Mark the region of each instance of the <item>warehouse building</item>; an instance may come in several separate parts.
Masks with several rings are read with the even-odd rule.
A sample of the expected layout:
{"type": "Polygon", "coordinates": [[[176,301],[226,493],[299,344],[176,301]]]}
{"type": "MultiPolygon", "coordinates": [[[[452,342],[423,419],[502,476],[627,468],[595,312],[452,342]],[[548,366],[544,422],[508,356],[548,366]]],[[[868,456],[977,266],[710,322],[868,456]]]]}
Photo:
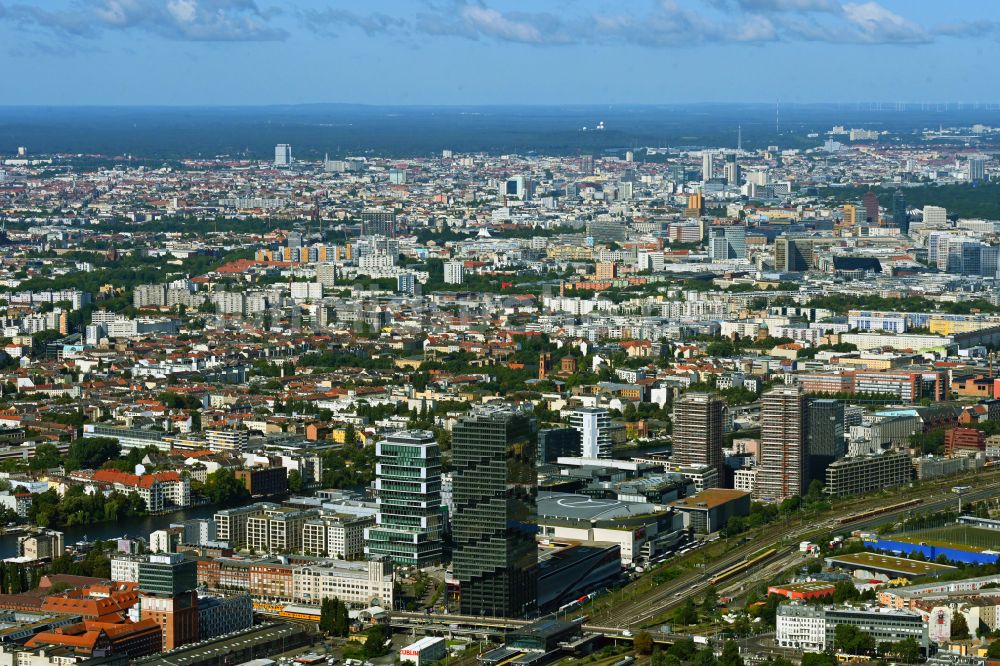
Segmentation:
{"type": "Polygon", "coordinates": [[[748,516],[750,511],[750,494],[741,490],[710,488],[689,497],[677,500],[671,503],[671,507],[685,516],[685,526],[699,534],[711,534],[723,528],[731,517],[737,516],[741,517],[748,516]]]}

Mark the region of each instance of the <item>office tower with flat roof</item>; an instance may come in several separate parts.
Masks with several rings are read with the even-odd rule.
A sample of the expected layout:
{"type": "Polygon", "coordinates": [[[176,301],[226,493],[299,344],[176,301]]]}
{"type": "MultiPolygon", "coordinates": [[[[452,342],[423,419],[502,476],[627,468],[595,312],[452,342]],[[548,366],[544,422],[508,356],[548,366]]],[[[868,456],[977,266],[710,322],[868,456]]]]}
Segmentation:
{"type": "Polygon", "coordinates": [[[531,188],[532,184],[529,178],[522,175],[518,175],[507,180],[504,185],[504,195],[507,197],[512,197],[522,201],[526,201],[531,198],[531,188]]]}
{"type": "Polygon", "coordinates": [[[608,410],[603,408],[585,407],[577,409],[570,413],[569,424],[580,433],[581,444],[580,455],[584,458],[611,458],[610,417],[608,410]]]}
{"type": "Polygon", "coordinates": [[[573,457],[578,456],[580,452],[581,434],[576,428],[568,427],[539,430],[538,437],[538,463],[555,463],[559,457],[573,457]]]}
{"type": "Polygon", "coordinates": [[[741,176],[741,168],[737,162],[735,153],[731,153],[726,155],[724,166],[724,176],[729,186],[737,186],[740,184],[741,176]]]}
{"type": "Polygon", "coordinates": [[[899,229],[902,234],[908,234],[909,230],[909,220],[907,208],[907,204],[904,193],[900,190],[895,190],[893,197],[893,224],[899,229]]]}
{"type": "Polygon", "coordinates": [[[980,249],[980,275],[989,278],[997,278],[1000,274],[1000,246],[982,245],[980,249]]]}
{"type": "Polygon", "coordinates": [[[985,180],[985,161],[982,157],[974,156],[968,159],[966,166],[966,173],[968,181],[975,182],[985,180]]]}
{"type": "Polygon", "coordinates": [[[709,249],[710,259],[714,261],[720,261],[734,259],[745,259],[747,255],[746,238],[746,227],[742,225],[726,225],[724,226],[713,226],[709,228],[709,249]]]}
{"type": "Polygon", "coordinates": [[[707,150],[702,152],[702,181],[706,182],[715,177],[717,155],[713,152],[707,150]]]}
{"type": "Polygon", "coordinates": [[[445,283],[448,284],[461,285],[464,281],[464,269],[465,265],[463,261],[446,261],[443,266],[444,275],[443,278],[445,283]]]}
{"type": "Polygon", "coordinates": [[[535,421],[526,413],[510,407],[487,406],[474,410],[457,422],[452,430],[453,496],[455,511],[452,524],[453,546],[453,572],[460,585],[460,608],[462,614],[510,617],[521,617],[534,611],[537,605],[537,561],[536,457],[537,429],[535,421]]]}
{"type": "Polygon", "coordinates": [[[775,270],[783,272],[804,272],[812,269],[814,254],[814,242],[808,238],[798,238],[782,235],[775,239],[774,251],[775,261],[775,270]]]}
{"type": "Polygon", "coordinates": [[[397,292],[413,296],[415,293],[418,282],[415,273],[407,271],[397,274],[397,292]]]}
{"type": "Polygon", "coordinates": [[[845,428],[844,423],[845,417],[843,404],[837,400],[825,399],[816,399],[809,402],[807,408],[807,419],[805,457],[805,478],[803,484],[804,491],[808,491],[810,483],[815,480],[825,483],[827,467],[848,453],[844,436],[845,428]]]}
{"type": "Polygon", "coordinates": [[[440,562],[442,553],[441,474],[440,451],[433,432],[422,430],[408,430],[394,433],[376,444],[376,486],[378,510],[376,525],[365,530],[366,556],[387,556],[396,564],[422,567],[440,562]]]}
{"type": "Polygon", "coordinates": [[[923,206],[923,227],[944,227],[948,225],[947,213],[947,209],[943,207],[928,205],[923,206]]]}
{"type": "Polygon", "coordinates": [[[981,252],[982,244],[978,240],[962,236],[954,236],[950,235],[938,236],[931,234],[932,240],[936,240],[937,251],[936,256],[936,265],[938,269],[948,273],[962,275],[979,275],[981,271],[981,252]]]}
{"type": "Polygon", "coordinates": [[[874,191],[869,190],[862,196],[862,204],[864,209],[865,221],[870,225],[879,226],[879,203],[877,195],[874,191]]]}
{"type": "Polygon", "coordinates": [[[803,489],[803,451],[805,440],[805,397],[799,386],[778,386],[764,393],[761,399],[761,425],[760,460],[757,476],[756,491],[760,499],[780,500],[801,494],[803,489]]]}
{"type": "Polygon", "coordinates": [[[720,477],[723,471],[723,414],[724,404],[717,394],[698,392],[690,392],[682,395],[673,404],[673,443],[672,462],[681,465],[707,465],[718,470],[720,477]]]}
{"type": "Polygon", "coordinates": [[[292,162],[291,144],[277,144],[275,148],[274,161],[274,166],[290,166],[292,162]]]}
{"type": "Polygon", "coordinates": [[[163,650],[169,650],[198,640],[199,633],[198,628],[197,579],[197,566],[195,561],[187,559],[183,554],[163,553],[150,555],[147,561],[140,561],[138,568],[138,578],[140,597],[140,619],[154,619],[162,631],[163,650]]]}

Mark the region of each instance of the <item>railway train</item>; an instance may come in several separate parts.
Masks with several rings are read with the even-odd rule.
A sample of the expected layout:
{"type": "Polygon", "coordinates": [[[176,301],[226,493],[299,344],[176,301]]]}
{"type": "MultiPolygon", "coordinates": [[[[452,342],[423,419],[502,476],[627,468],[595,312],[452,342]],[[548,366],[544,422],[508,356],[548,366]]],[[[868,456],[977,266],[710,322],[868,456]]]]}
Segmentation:
{"type": "Polygon", "coordinates": [[[918,505],[923,503],[924,499],[914,499],[908,501],[895,504],[889,506],[849,515],[842,518],[837,521],[840,525],[851,523],[869,518],[875,517],[883,514],[890,513],[918,505]]]}
{"type": "Polygon", "coordinates": [[[777,548],[771,548],[760,553],[752,558],[746,559],[719,572],[709,579],[710,585],[715,585],[766,561],[778,553],[777,548]]]}

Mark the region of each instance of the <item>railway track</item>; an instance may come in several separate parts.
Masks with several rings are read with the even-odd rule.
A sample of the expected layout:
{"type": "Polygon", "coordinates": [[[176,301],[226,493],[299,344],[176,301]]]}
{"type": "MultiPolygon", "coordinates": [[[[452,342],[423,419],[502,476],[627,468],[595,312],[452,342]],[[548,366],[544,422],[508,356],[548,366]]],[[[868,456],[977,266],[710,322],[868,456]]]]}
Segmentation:
{"type": "MultiPolygon", "coordinates": [[[[616,605],[610,612],[598,614],[602,624],[623,628],[634,627],[672,609],[689,597],[696,596],[706,589],[716,575],[737,565],[753,554],[773,548],[775,557],[784,556],[790,553],[800,540],[818,533],[848,529],[862,529],[895,520],[915,510],[937,511],[956,501],[950,494],[951,481],[930,484],[904,501],[839,516],[835,515],[818,524],[803,524],[766,531],[750,542],[734,550],[702,571],[691,571],[639,598],[616,605]]],[[[1000,491],[1000,483],[994,480],[996,472],[977,477],[979,485],[963,496],[963,501],[973,501],[997,495],[1000,491]]],[[[755,572],[752,565],[715,582],[738,583],[755,572]]],[[[857,507],[856,502],[846,507],[857,507]]]]}

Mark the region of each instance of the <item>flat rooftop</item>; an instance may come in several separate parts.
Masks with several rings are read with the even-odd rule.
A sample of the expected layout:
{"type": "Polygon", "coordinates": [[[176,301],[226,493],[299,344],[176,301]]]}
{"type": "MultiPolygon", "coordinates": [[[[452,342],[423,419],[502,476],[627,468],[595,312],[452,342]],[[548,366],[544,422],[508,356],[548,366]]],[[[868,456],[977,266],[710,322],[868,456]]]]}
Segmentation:
{"type": "Polygon", "coordinates": [[[539,492],[537,499],[537,514],[539,518],[566,518],[580,520],[607,520],[652,514],[657,512],[657,505],[644,502],[631,502],[614,499],[597,499],[584,495],[568,493],[539,492]]]}
{"type": "Polygon", "coordinates": [[[304,631],[300,628],[282,622],[268,625],[259,625],[248,629],[182,646],[171,651],[140,658],[133,663],[140,664],[171,664],[178,666],[221,660],[235,650],[242,650],[275,641],[291,639],[304,631]]]}
{"type": "Polygon", "coordinates": [[[798,592],[805,593],[827,591],[831,591],[835,589],[835,585],[833,583],[818,581],[804,582],[770,586],[769,590],[779,590],[791,592],[798,592]]]}
{"type": "Polygon", "coordinates": [[[740,490],[716,488],[710,488],[702,491],[690,497],[679,499],[672,502],[671,505],[680,509],[709,510],[738,499],[745,497],[749,497],[749,493],[740,490]]]}
{"type": "Polygon", "coordinates": [[[927,574],[934,575],[958,569],[953,566],[868,552],[861,552],[825,558],[828,564],[837,565],[845,565],[857,568],[865,568],[878,571],[909,576],[923,575],[927,574]]]}

